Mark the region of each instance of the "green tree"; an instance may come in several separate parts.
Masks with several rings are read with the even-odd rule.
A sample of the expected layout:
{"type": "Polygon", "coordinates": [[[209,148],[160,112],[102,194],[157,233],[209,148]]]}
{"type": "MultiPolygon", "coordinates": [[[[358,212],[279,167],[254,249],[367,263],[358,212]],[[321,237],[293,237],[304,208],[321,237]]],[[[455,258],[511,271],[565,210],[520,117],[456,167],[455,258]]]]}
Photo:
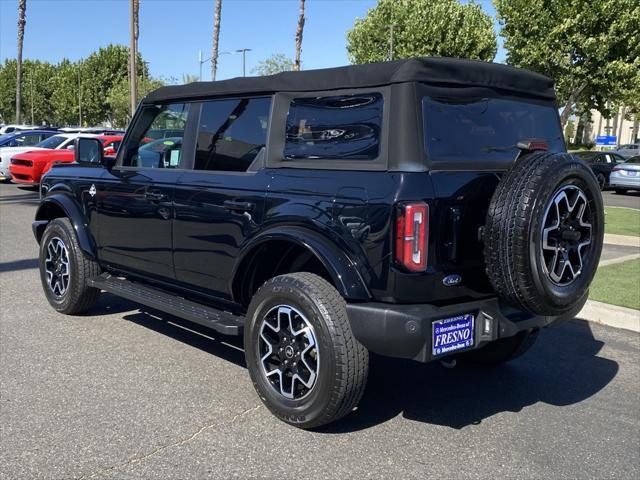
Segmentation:
{"type": "Polygon", "coordinates": [[[78,93],[80,66],[78,63],[73,63],[67,59],[63,59],[55,68],[55,73],[51,81],[52,86],[51,103],[53,113],[51,122],[56,125],[74,125],[79,124],[80,100],[78,93]]]}
{"type": "Polygon", "coordinates": [[[375,8],[369,10],[365,19],[356,19],[354,26],[347,34],[347,52],[352,63],[365,63],[420,56],[442,56],[477,59],[487,61],[493,60],[497,50],[497,45],[492,18],[483,12],[480,6],[472,1],[463,5],[457,0],[380,0],[375,8]]]}
{"type": "Polygon", "coordinates": [[[4,122],[8,123],[13,121],[15,117],[16,83],[17,73],[16,75],[17,63],[15,59],[7,59],[0,67],[0,119],[4,122]]]}
{"type": "MultiPolygon", "coordinates": [[[[107,47],[101,48],[82,61],[80,66],[81,78],[81,88],[83,119],[85,124],[93,125],[98,124],[106,120],[111,120],[111,109],[107,97],[113,86],[128,78],[128,48],[121,45],[108,45],[107,47]]],[[[148,78],[148,68],[138,54],[137,67],[138,77],[148,78]]]]}
{"type": "Polygon", "coordinates": [[[55,66],[47,62],[26,60],[24,64],[23,101],[24,121],[38,125],[47,124],[51,122],[53,115],[53,109],[51,101],[53,90],[53,86],[52,79],[55,75],[56,70],[55,66]]]}
{"type": "Polygon", "coordinates": [[[594,108],[606,115],[611,115],[610,106],[640,93],[640,1],[630,0],[494,0],[507,52],[507,63],[519,67],[527,68],[549,76],[555,81],[558,99],[563,108],[561,119],[563,127],[578,105],[582,111],[594,108]]]}
{"type": "MultiPolygon", "coordinates": [[[[131,118],[130,113],[130,95],[128,78],[125,77],[112,86],[106,98],[109,106],[109,119],[114,127],[122,128],[126,127],[131,118]]],[[[164,85],[161,80],[139,76],[137,82],[137,103],[145,96],[152,91],[164,85]]]]}
{"type": "Polygon", "coordinates": [[[286,71],[294,70],[295,65],[294,61],[287,57],[286,55],[280,53],[278,54],[273,54],[265,60],[258,62],[257,66],[252,69],[252,73],[259,75],[270,75],[286,71]]]}

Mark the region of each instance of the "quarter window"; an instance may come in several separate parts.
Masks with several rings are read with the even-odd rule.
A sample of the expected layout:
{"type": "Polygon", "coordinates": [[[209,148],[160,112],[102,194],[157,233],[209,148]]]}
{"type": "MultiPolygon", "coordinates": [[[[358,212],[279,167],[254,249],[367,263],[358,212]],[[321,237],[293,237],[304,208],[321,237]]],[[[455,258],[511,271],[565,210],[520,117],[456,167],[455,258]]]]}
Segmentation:
{"type": "Polygon", "coordinates": [[[198,127],[196,152],[194,169],[198,170],[221,171],[246,171],[266,143],[267,132],[270,110],[271,98],[243,98],[212,101],[202,103],[202,107],[198,127]]]}
{"type": "Polygon", "coordinates": [[[163,105],[148,107],[143,111],[140,121],[145,123],[147,127],[143,129],[141,134],[127,143],[127,152],[123,162],[123,166],[128,166],[148,168],[180,168],[182,164],[182,144],[190,105],[186,103],[163,105]]]}
{"type": "Polygon", "coordinates": [[[351,160],[372,160],[378,157],[379,153],[380,134],[382,122],[383,98],[380,93],[364,93],[366,94],[335,96],[294,98],[290,105],[286,126],[286,137],[284,155],[286,159],[328,159],[351,160]]]}

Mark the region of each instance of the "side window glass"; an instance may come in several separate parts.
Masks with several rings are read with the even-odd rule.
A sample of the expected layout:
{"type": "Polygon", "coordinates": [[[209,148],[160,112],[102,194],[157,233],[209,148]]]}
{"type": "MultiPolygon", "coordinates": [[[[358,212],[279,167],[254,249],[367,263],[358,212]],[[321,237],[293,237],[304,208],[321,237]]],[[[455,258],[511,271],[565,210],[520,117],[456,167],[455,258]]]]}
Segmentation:
{"type": "Polygon", "coordinates": [[[286,159],[329,159],[352,160],[372,160],[379,156],[379,140],[382,123],[383,99],[381,93],[369,93],[365,94],[323,97],[310,97],[296,98],[291,102],[287,119],[284,155],[286,159]]]}
{"type": "Polygon", "coordinates": [[[139,121],[145,124],[140,130],[140,134],[130,140],[127,145],[127,151],[123,162],[123,166],[129,166],[149,168],[180,168],[182,161],[182,143],[190,104],[181,103],[148,107],[143,113],[139,121]]]}
{"type": "Polygon", "coordinates": [[[23,137],[24,141],[21,145],[28,146],[32,146],[37,144],[40,140],[40,135],[38,134],[32,134],[30,135],[26,135],[23,137]]]}
{"type": "Polygon", "coordinates": [[[231,99],[203,102],[198,127],[196,152],[194,170],[222,171],[246,171],[266,143],[267,132],[270,110],[271,98],[244,98],[242,99],[231,99]]]}

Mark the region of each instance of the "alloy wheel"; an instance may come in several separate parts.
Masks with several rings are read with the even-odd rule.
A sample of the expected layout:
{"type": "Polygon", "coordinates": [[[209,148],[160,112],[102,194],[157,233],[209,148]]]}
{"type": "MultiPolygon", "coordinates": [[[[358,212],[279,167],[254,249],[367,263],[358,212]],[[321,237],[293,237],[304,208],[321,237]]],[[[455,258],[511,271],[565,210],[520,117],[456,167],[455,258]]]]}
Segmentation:
{"type": "Polygon", "coordinates": [[[279,394],[288,399],[298,400],[308,396],[317,381],[320,364],[319,349],[314,330],[312,326],[304,315],[294,307],[287,305],[279,305],[270,309],[263,317],[259,337],[259,354],[262,371],[272,388],[279,394]]]}
{"type": "Polygon", "coordinates": [[[62,239],[58,237],[52,237],[47,244],[47,253],[44,267],[47,278],[47,285],[54,295],[59,298],[64,296],[68,288],[70,279],[70,269],[68,249],[62,239]]]}

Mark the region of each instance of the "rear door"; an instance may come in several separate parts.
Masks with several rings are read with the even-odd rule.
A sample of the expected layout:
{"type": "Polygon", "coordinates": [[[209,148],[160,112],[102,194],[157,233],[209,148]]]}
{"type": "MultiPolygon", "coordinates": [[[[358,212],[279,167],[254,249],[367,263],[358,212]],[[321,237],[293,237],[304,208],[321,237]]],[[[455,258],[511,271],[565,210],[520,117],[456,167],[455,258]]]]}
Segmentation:
{"type": "Polygon", "coordinates": [[[145,107],[137,117],[124,145],[116,166],[110,171],[105,173],[96,184],[96,203],[98,214],[98,240],[100,260],[128,271],[165,280],[174,280],[172,245],[173,198],[175,185],[184,171],[183,167],[191,162],[193,153],[193,135],[189,135],[187,128],[190,116],[191,103],[177,103],[145,107]],[[152,130],[172,130],[172,136],[153,141],[147,137],[147,131],[152,130]]]}
{"type": "Polygon", "coordinates": [[[260,165],[264,155],[272,97],[222,99],[204,102],[198,105],[197,124],[197,137],[193,170],[187,171],[180,177],[174,194],[175,214],[173,234],[175,272],[177,280],[187,284],[191,287],[224,299],[231,299],[230,280],[239,250],[247,239],[256,232],[262,221],[265,197],[270,177],[260,165]]]}

